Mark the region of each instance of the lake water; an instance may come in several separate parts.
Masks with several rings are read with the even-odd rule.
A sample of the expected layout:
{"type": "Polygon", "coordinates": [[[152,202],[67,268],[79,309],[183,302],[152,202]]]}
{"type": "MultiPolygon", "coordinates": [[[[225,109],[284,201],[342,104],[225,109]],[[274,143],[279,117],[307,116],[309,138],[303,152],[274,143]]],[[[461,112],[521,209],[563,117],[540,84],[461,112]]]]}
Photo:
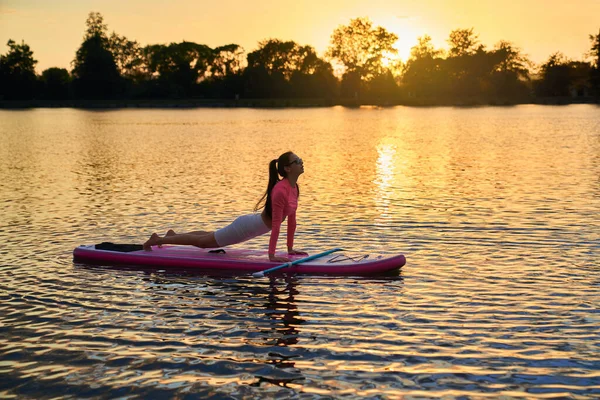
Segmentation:
{"type": "MultiPolygon", "coordinates": [[[[0,112],[0,398],[363,398],[464,398],[600,398],[600,106],[587,105],[526,107],[445,108],[383,108],[122,110],[88,111],[58,108],[0,112]],[[71,252],[77,245],[103,242],[142,243],[153,231],[214,229],[251,210],[267,186],[267,162],[290,149],[304,159],[296,247],[312,253],[338,246],[357,252],[405,253],[408,261],[398,277],[374,278],[290,276],[256,279],[246,276],[213,277],[201,275],[74,265],[71,252]]],[[[248,241],[243,247],[265,249],[268,236],[248,241]]]]}

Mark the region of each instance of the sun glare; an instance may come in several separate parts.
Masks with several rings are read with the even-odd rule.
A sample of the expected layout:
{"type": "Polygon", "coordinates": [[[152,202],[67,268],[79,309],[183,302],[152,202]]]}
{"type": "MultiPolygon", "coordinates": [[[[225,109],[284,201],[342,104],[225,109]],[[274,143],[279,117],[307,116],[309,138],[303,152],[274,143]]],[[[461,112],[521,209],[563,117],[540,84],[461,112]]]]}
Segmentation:
{"type": "Polygon", "coordinates": [[[387,17],[373,18],[374,25],[382,27],[398,36],[398,40],[395,42],[394,46],[398,51],[397,55],[392,55],[388,57],[384,58],[384,65],[387,66],[393,63],[395,60],[399,59],[406,62],[410,56],[411,48],[418,44],[418,36],[422,36],[421,29],[417,26],[418,22],[418,18],[412,17],[405,17],[389,16],[387,17]]]}
{"type": "Polygon", "coordinates": [[[387,68],[391,66],[400,58],[399,55],[395,54],[384,54],[382,61],[383,67],[387,68]]]}
{"type": "Polygon", "coordinates": [[[417,36],[408,35],[400,36],[399,34],[399,38],[395,45],[398,50],[398,56],[404,63],[409,59],[412,47],[414,47],[417,43],[417,36]]]}

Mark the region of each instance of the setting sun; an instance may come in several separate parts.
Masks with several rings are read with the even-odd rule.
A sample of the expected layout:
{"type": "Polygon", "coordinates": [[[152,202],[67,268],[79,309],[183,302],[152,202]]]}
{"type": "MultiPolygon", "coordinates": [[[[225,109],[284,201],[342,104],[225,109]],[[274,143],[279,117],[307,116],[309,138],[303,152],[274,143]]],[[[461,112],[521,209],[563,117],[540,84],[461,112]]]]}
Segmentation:
{"type": "Polygon", "coordinates": [[[397,35],[398,39],[394,45],[394,46],[398,51],[397,55],[388,57],[387,61],[384,58],[384,65],[392,64],[395,60],[399,59],[403,62],[406,62],[410,56],[411,48],[417,44],[418,37],[424,34],[418,25],[418,18],[414,17],[391,16],[389,17],[385,17],[373,18],[374,24],[381,26],[387,30],[397,35]]]}

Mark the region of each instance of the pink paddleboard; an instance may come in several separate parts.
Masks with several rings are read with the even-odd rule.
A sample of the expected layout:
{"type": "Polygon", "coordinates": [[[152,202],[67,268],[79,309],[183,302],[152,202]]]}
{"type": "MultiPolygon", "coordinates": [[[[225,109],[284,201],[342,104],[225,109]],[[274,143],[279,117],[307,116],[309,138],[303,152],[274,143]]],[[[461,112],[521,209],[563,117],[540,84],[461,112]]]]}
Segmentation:
{"type": "MultiPolygon", "coordinates": [[[[202,249],[190,246],[176,246],[166,245],[162,247],[153,247],[151,251],[138,250],[130,251],[120,251],[101,249],[97,249],[95,245],[83,245],[76,248],[73,253],[75,262],[99,264],[104,265],[121,265],[179,269],[184,270],[188,269],[237,273],[253,273],[277,266],[282,263],[270,262],[265,251],[231,248],[225,248],[220,250],[202,249]]],[[[375,275],[385,275],[397,273],[406,262],[404,255],[359,254],[343,251],[339,251],[314,260],[294,265],[281,270],[279,272],[314,275],[356,276],[375,275]]],[[[292,261],[303,258],[303,256],[290,257],[292,261]]]]}

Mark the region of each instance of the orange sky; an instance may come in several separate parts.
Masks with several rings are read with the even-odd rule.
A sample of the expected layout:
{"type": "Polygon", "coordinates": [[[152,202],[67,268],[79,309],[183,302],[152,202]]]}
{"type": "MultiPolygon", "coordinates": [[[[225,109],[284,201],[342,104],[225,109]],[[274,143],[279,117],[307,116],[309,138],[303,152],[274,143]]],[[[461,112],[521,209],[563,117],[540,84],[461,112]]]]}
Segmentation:
{"type": "MultiPolygon", "coordinates": [[[[69,68],[82,39],[87,15],[90,11],[98,11],[103,15],[110,31],[114,31],[144,45],[175,42],[185,40],[205,44],[212,47],[232,43],[240,44],[248,52],[257,48],[257,42],[267,38],[293,40],[303,45],[313,45],[321,56],[328,46],[331,34],[336,27],[360,16],[368,17],[375,23],[397,34],[400,38],[396,46],[402,59],[407,57],[418,36],[429,33],[437,47],[447,47],[446,39],[452,29],[473,27],[484,45],[491,47],[500,40],[512,41],[537,63],[545,61],[551,53],[560,51],[572,59],[581,60],[590,47],[589,34],[597,34],[600,29],[600,0],[506,0],[502,1],[478,0],[456,0],[452,1],[432,0],[263,0],[259,1],[241,0],[0,0],[0,39],[3,45],[10,39],[29,44],[38,62],[38,72],[50,67],[69,68]]],[[[5,54],[9,48],[2,46],[0,53],[5,54]]]]}

